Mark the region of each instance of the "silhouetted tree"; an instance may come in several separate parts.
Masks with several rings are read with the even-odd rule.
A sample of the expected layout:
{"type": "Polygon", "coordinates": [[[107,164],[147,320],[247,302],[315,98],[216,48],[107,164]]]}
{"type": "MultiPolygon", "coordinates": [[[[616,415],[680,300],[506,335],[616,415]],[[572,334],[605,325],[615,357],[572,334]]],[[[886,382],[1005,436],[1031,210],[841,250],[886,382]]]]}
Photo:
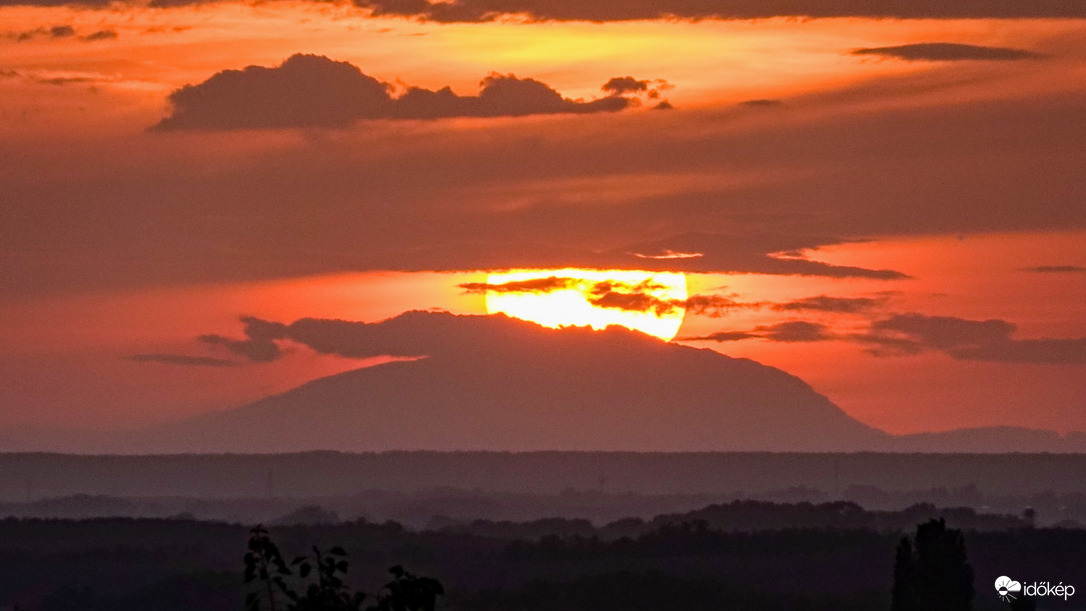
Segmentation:
{"type": "Polygon", "coordinates": [[[974,574],[966,554],[963,535],[958,529],[947,529],[944,518],[919,524],[912,544],[906,536],[897,547],[892,604],[892,611],[971,611],[975,590],[973,583],[974,574]]]}
{"type": "Polygon", "coordinates": [[[262,526],[252,528],[247,552],[244,557],[245,569],[244,579],[246,584],[255,583],[258,587],[246,595],[245,611],[261,611],[263,599],[270,611],[349,611],[435,611],[437,596],[444,594],[443,585],[435,579],[413,575],[398,565],[389,569],[393,577],[376,597],[360,592],[351,592],[345,585],[343,579],[349,567],[346,551],[337,546],[325,553],[314,546],[314,557],[300,556],[287,565],[279,549],[262,526]],[[305,581],[316,568],[316,579],[300,592],[287,580],[297,578],[305,581]],[[364,608],[363,603],[370,597],[376,602],[364,608]]]}
{"type": "Polygon", "coordinates": [[[892,611],[917,611],[917,599],[915,569],[916,562],[911,542],[907,536],[900,541],[897,548],[894,567],[894,578],[892,590],[892,611]]]}

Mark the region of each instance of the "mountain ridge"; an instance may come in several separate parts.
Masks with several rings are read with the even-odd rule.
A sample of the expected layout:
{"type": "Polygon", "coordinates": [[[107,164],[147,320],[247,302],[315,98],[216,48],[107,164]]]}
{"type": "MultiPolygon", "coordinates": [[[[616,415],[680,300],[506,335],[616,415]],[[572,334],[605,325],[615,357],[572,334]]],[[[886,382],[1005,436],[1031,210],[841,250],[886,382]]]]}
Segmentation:
{"type": "Polygon", "coordinates": [[[773,451],[804,452],[1086,452],[1086,436],[1012,427],[983,427],[944,432],[892,435],[855,420],[799,378],[775,368],[710,350],[669,343],[617,326],[597,331],[584,327],[550,329],[504,316],[467,316],[415,310],[375,324],[305,318],[289,325],[263,321],[255,328],[274,335],[262,338],[247,330],[248,340],[233,342],[245,350],[244,342],[293,341],[323,353],[357,357],[380,354],[425,357],[395,361],[327,376],[240,407],[195,416],[178,422],[128,431],[103,432],[0,430],[0,451],[54,450],[84,452],[157,453],[271,453],[329,450],[356,452],[400,450],[464,451],[567,451],[698,452],[773,451]]]}

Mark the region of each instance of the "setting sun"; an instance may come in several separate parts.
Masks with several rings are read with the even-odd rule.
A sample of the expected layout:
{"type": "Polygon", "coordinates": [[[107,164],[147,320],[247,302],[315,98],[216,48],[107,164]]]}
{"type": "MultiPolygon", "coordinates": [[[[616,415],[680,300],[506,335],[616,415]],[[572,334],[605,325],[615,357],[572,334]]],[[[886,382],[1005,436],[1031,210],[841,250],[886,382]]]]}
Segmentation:
{"type": "Polygon", "coordinates": [[[553,328],[565,325],[590,326],[599,330],[609,325],[619,325],[667,340],[675,336],[684,318],[687,295],[686,277],[684,273],[617,270],[560,269],[556,270],[518,270],[488,274],[486,285],[486,306],[489,313],[502,313],[553,328]]]}

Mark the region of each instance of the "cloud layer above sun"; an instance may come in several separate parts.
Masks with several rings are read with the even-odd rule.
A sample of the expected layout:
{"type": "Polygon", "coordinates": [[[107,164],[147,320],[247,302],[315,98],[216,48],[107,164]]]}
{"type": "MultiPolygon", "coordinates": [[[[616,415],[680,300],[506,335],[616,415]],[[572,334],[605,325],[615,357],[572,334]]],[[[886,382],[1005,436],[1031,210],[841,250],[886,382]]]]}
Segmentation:
{"type": "MultiPolygon", "coordinates": [[[[783,16],[817,18],[848,17],[920,19],[996,18],[1001,19],[1032,18],[1086,18],[1086,7],[1074,0],[1035,0],[1028,2],[996,2],[989,0],[960,0],[956,2],[937,0],[914,0],[907,2],[892,0],[873,0],[862,2],[839,0],[630,0],[623,2],[584,2],[573,0],[353,0],[353,4],[378,16],[408,17],[444,23],[487,22],[507,16],[521,16],[530,20],[581,21],[599,22],[669,18],[686,19],[758,19],[783,16]]],[[[214,3],[222,0],[141,0],[128,2],[134,5],[148,5],[159,8],[214,3]]],[[[2,0],[0,6],[36,5],[41,6],[59,6],[73,3],[68,0],[2,0]]],[[[76,0],[74,4],[104,8],[111,4],[113,0],[76,0]]]]}

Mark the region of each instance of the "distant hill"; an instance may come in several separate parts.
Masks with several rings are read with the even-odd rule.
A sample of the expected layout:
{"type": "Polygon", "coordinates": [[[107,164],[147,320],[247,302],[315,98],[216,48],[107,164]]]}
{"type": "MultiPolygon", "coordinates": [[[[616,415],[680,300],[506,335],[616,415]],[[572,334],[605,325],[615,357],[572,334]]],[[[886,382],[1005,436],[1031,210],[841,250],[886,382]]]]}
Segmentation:
{"type": "Polygon", "coordinates": [[[600,331],[577,327],[555,330],[503,316],[464,316],[416,310],[379,323],[303,319],[288,325],[263,321],[260,328],[323,353],[354,357],[385,355],[419,357],[333,375],[235,409],[206,414],[177,423],[124,432],[23,429],[0,430],[0,451],[51,451],[93,453],[269,453],[326,450],[361,452],[396,450],[465,451],[619,451],[652,452],[703,451],[990,453],[1011,452],[1086,452],[1086,434],[999,427],[893,436],[856,421],[797,377],[750,360],[666,342],[616,326],[600,331]]]}
{"type": "MultiPolygon", "coordinates": [[[[278,452],[312,450],[373,451],[400,449],[455,450],[520,450],[731,451],[762,450],[829,451],[876,447],[884,443],[888,435],[854,420],[799,379],[780,370],[707,350],[666,343],[619,327],[596,332],[586,328],[548,329],[506,317],[466,317],[415,311],[377,325],[393,326],[417,349],[428,351],[428,358],[391,363],[330,376],[237,409],[206,415],[177,424],[143,431],[129,442],[147,451],[240,452],[278,452]],[[435,346],[420,345],[419,336],[448,341],[435,346]]],[[[385,329],[375,329],[383,343],[389,341],[385,329]]]]}
{"type": "Polygon", "coordinates": [[[974,453],[1007,452],[1037,453],[1041,452],[1062,453],[1077,453],[1086,452],[1086,433],[1074,432],[1063,435],[1053,431],[1015,427],[985,427],[923,433],[895,436],[888,449],[900,452],[945,453],[974,453]]]}

